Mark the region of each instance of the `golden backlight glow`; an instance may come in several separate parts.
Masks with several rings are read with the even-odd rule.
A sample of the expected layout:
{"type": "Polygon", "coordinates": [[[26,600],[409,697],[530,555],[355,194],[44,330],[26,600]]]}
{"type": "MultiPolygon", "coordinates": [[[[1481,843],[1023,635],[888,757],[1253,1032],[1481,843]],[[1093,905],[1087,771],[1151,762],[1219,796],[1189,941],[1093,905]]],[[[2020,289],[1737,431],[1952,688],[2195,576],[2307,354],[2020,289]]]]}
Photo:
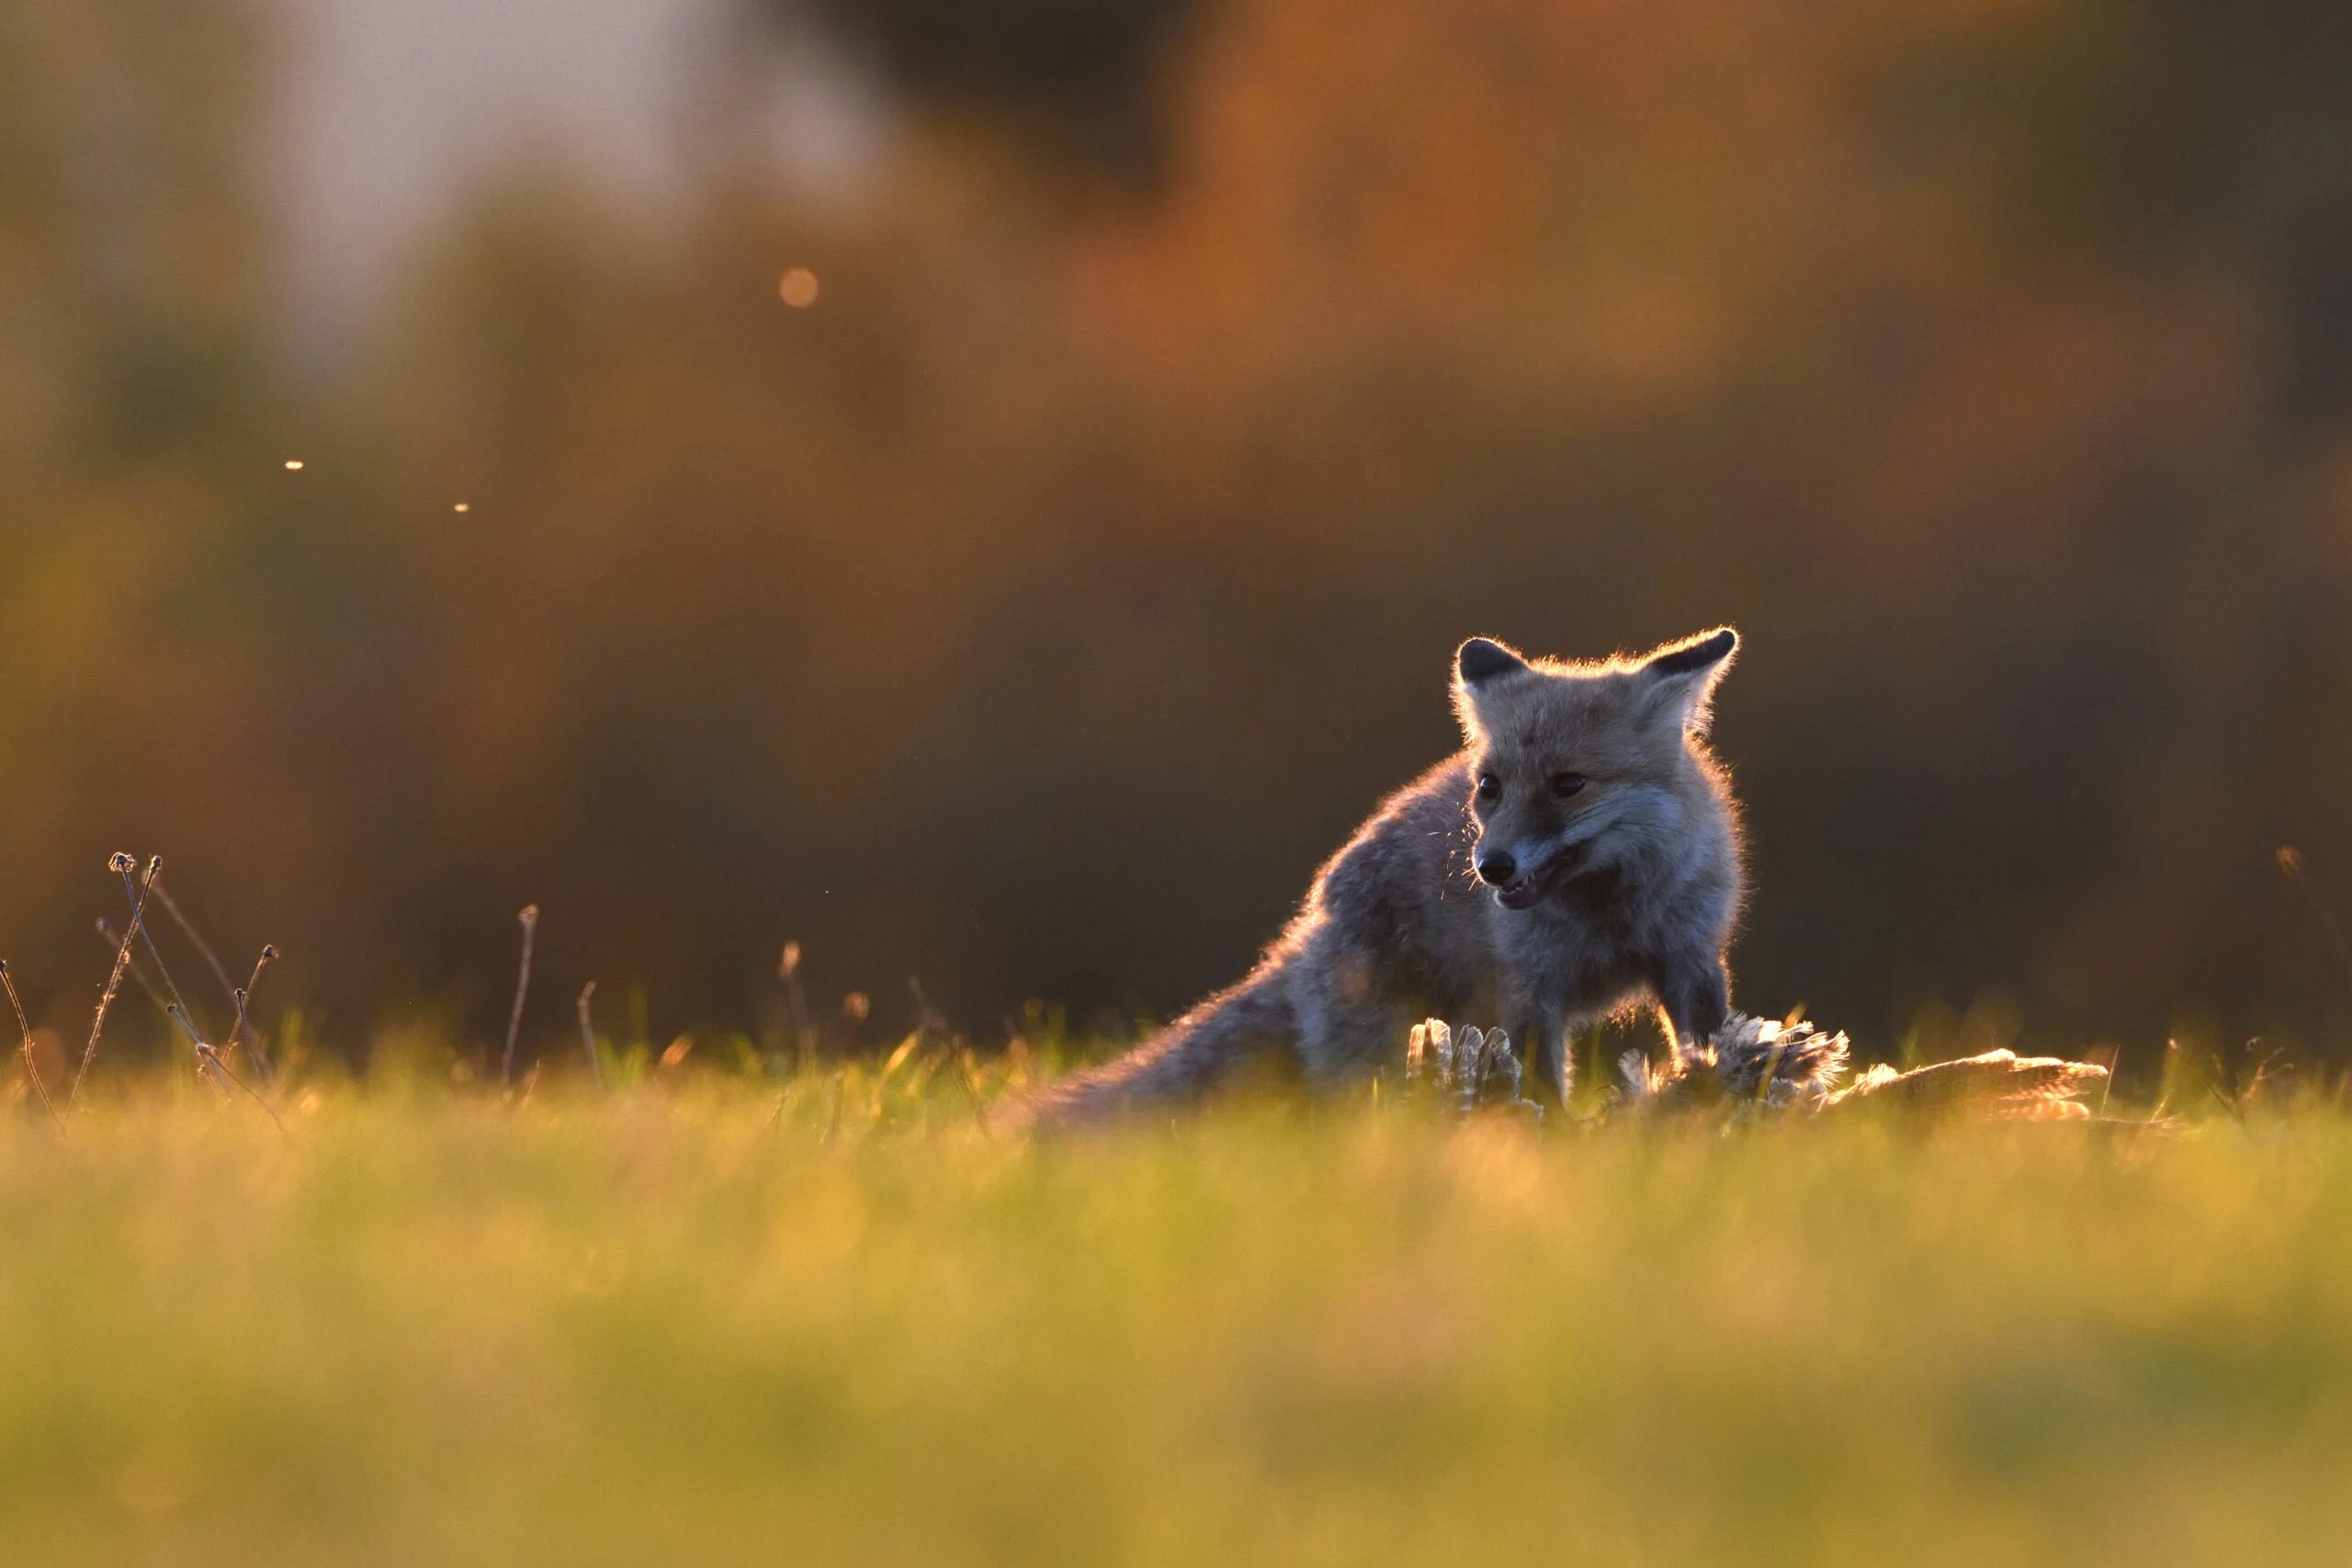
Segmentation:
{"type": "MultiPolygon", "coordinates": [[[[479,85],[404,53],[366,79],[413,97],[421,141],[378,118],[312,162],[273,95],[329,92],[281,28],[336,10],[212,0],[84,0],[1,48],[0,323],[0,939],[32,1024],[79,1048],[105,968],[89,921],[130,909],[89,866],[122,836],[184,861],[215,925],[302,950],[274,1002],[330,1021],[318,1050],[362,1061],[379,1021],[446,1002],[456,1033],[504,1043],[514,977],[503,915],[532,897],[569,912],[515,1050],[579,1049],[569,1002],[591,978],[652,1060],[683,1030],[729,1062],[739,1032],[787,1060],[859,988],[858,1050],[906,1038],[911,968],[979,1051],[1012,998],[1167,1015],[1238,974],[1351,824],[1452,748],[1448,659],[1474,633],[1587,657],[1727,621],[1748,640],[1718,735],[1759,850],[1734,996],[1776,1010],[1801,997],[1879,1052],[1991,998],[1962,1054],[2125,1038],[2152,1074],[2181,1031],[2352,1058],[2352,971],[2312,900],[2352,928],[2352,166],[2300,152],[2352,141],[2352,62],[2330,8],[1956,0],[1868,8],[1753,0],[727,1],[782,25],[658,67],[698,115],[679,156],[600,157],[636,112],[607,88],[563,128],[400,188],[479,85]],[[254,199],[299,152],[308,179],[411,214],[362,246],[254,199]],[[159,734],[209,738],[203,766],[159,766],[159,734]],[[841,24],[835,81],[809,31],[841,24]]],[[[188,1065],[189,1041],[126,970],[125,1044],[188,1065]]],[[[521,61],[532,6],[472,6],[467,41],[521,61]]]]}

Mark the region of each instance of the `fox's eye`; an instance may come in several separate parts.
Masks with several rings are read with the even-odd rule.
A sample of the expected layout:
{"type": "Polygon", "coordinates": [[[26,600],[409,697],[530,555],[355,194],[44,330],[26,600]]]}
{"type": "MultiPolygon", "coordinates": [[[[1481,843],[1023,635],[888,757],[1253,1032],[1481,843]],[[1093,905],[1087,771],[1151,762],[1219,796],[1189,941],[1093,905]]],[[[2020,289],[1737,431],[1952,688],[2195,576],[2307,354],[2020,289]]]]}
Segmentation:
{"type": "Polygon", "coordinates": [[[1491,773],[1480,773],[1476,781],[1476,796],[1482,801],[1491,802],[1498,797],[1501,792],[1501,784],[1498,777],[1491,773]]]}
{"type": "Polygon", "coordinates": [[[1575,795],[1583,790],[1589,782],[1585,775],[1572,772],[1565,772],[1555,776],[1552,782],[1552,791],[1555,797],[1564,799],[1575,795]]]}

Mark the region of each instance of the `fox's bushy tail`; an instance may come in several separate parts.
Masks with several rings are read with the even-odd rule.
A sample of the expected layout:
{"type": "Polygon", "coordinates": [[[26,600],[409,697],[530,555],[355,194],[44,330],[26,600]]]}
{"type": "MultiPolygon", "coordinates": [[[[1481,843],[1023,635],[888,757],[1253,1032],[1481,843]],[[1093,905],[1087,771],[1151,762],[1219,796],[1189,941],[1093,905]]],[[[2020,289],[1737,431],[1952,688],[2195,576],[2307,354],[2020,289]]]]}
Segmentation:
{"type": "Polygon", "coordinates": [[[1281,969],[1269,966],[1225,991],[1206,998],[1125,1055],[1100,1066],[1067,1076],[1046,1087],[1028,1102],[1026,1121],[1032,1127],[1047,1130],[1098,1123],[1132,1111],[1195,1100],[1266,1049],[1285,1043],[1295,1027],[1281,969]]]}

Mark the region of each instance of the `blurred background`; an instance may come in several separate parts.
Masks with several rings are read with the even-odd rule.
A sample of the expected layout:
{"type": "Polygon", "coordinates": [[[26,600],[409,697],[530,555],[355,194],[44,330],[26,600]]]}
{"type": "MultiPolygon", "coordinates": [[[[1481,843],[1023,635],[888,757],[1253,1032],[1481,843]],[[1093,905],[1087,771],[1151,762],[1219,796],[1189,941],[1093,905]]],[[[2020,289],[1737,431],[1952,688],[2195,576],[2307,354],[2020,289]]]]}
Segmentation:
{"type": "Polygon", "coordinates": [[[2352,967],[2321,915],[2352,895],[2352,10],[2317,4],[1974,0],[1796,7],[1758,0],[0,0],[0,944],[40,1017],[78,1029],[108,963],[90,921],[122,915],[106,854],[162,852],[182,903],[232,955],[281,944],[272,985],[347,1050],[406,1020],[503,1029],[521,904],[544,910],[531,1032],[551,1037],[588,977],[671,1029],[754,1026],[776,1006],[776,952],[799,938],[813,990],[872,992],[876,1038],[905,1025],[909,973],[979,1043],[1031,998],[1163,1016],[1238,973],[1374,802],[1453,746],[1446,660],[1468,633],[1582,657],[1735,622],[1747,639],[1716,728],[1749,812],[1757,892],[1736,967],[1758,1011],[1803,1003],[1884,1054],[1914,1027],[2159,1053],[2166,1032],[2352,1052],[2352,967]]]}

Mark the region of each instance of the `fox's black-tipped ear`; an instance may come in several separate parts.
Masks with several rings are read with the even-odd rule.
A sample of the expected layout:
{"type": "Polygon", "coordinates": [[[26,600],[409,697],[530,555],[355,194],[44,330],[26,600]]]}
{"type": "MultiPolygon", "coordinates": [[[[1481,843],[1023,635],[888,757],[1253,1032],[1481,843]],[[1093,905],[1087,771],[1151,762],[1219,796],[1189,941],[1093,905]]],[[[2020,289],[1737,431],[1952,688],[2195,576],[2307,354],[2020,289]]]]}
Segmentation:
{"type": "Polygon", "coordinates": [[[1460,682],[1464,687],[1476,688],[1507,674],[1526,671],[1529,667],[1520,656],[1503,645],[1484,637],[1474,637],[1464,642],[1457,651],[1455,662],[1460,682]]]}
{"type": "Polygon", "coordinates": [[[1481,702],[1514,675],[1532,673],[1531,668],[1521,657],[1503,644],[1476,637],[1461,644],[1454,660],[1456,675],[1453,686],[1453,704],[1466,739],[1475,744],[1485,728],[1479,711],[1481,702]]]}
{"type": "Polygon", "coordinates": [[[1703,734],[1710,719],[1713,694],[1738,645],[1737,634],[1728,626],[1660,648],[1642,662],[1638,669],[1655,694],[1655,712],[1671,718],[1682,728],[1703,734]]]}
{"type": "Polygon", "coordinates": [[[1739,643],[1736,632],[1728,626],[1660,649],[1645,661],[1644,670],[1656,676],[1685,675],[1708,669],[1731,657],[1739,643]]]}

